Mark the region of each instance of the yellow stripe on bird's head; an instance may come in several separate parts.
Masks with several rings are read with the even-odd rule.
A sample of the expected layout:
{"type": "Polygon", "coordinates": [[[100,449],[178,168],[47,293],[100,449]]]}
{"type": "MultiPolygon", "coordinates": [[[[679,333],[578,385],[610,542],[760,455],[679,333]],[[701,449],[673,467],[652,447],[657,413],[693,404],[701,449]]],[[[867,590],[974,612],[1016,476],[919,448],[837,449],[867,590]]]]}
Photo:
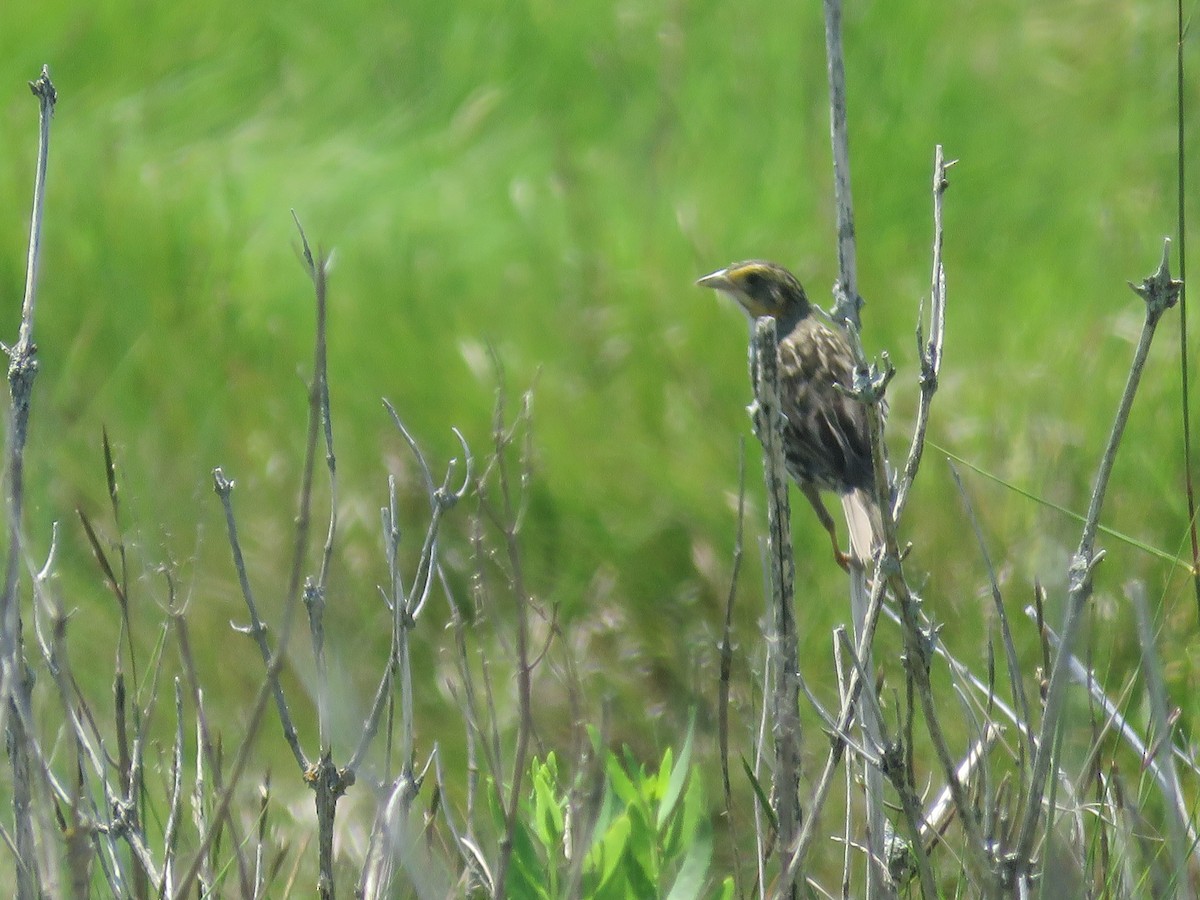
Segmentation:
{"type": "Polygon", "coordinates": [[[699,279],[696,284],[716,290],[739,303],[751,318],[774,317],[779,323],[781,333],[785,333],[809,312],[810,305],[801,283],[783,266],[763,260],[751,260],[732,264],[699,279]]]}

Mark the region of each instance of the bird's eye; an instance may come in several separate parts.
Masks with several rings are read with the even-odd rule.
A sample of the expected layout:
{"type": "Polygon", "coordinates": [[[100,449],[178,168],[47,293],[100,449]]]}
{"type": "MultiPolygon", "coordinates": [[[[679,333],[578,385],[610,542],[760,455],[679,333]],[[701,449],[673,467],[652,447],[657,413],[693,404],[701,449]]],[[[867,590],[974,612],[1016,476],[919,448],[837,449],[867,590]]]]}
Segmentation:
{"type": "Polygon", "coordinates": [[[762,274],[756,271],[752,271],[744,276],[744,286],[747,293],[755,294],[759,292],[763,286],[764,280],[762,274]]]}

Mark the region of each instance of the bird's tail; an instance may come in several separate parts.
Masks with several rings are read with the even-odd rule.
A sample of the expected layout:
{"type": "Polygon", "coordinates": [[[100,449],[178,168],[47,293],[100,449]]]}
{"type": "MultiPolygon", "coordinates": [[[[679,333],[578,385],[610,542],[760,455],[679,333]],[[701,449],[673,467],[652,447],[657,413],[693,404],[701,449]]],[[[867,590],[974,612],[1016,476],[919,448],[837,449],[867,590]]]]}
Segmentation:
{"type": "MultiPolygon", "coordinates": [[[[841,496],[849,534],[850,554],[849,574],[851,611],[856,646],[860,645],[866,628],[869,609],[870,579],[868,568],[875,548],[882,540],[882,517],[873,495],[858,488],[841,496]]],[[[867,765],[864,775],[866,806],[868,822],[867,847],[873,865],[887,866],[884,845],[884,835],[887,829],[883,776],[880,766],[867,765]]],[[[857,716],[865,746],[883,747],[883,732],[877,716],[866,714],[867,704],[859,704],[857,716]]],[[[868,644],[861,661],[866,679],[865,689],[874,690],[875,680],[872,649],[868,644]]]]}
{"type": "Polygon", "coordinates": [[[882,517],[874,497],[863,489],[856,489],[840,496],[848,528],[851,558],[864,567],[872,560],[874,551],[882,540],[882,517]]]}

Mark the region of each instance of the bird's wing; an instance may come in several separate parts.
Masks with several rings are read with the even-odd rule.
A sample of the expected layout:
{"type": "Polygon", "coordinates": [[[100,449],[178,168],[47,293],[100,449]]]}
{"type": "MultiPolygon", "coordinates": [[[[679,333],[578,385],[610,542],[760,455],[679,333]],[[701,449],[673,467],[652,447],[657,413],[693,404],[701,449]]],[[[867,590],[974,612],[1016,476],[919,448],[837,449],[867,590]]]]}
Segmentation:
{"type": "Polygon", "coordinates": [[[872,489],[874,483],[866,406],[838,389],[839,384],[848,388],[853,384],[852,360],[844,337],[813,318],[801,323],[780,346],[781,405],[789,421],[789,442],[801,458],[794,462],[820,487],[844,493],[853,488],[872,489]]]}

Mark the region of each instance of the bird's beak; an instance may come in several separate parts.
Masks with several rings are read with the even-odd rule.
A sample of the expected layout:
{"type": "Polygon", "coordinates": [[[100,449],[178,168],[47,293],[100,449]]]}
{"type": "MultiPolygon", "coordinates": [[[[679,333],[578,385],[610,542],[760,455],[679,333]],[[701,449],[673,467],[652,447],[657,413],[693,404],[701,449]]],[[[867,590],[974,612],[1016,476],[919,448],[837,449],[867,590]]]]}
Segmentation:
{"type": "Polygon", "coordinates": [[[727,269],[722,269],[697,279],[696,285],[725,292],[732,292],[736,289],[727,274],[727,269]]]}

